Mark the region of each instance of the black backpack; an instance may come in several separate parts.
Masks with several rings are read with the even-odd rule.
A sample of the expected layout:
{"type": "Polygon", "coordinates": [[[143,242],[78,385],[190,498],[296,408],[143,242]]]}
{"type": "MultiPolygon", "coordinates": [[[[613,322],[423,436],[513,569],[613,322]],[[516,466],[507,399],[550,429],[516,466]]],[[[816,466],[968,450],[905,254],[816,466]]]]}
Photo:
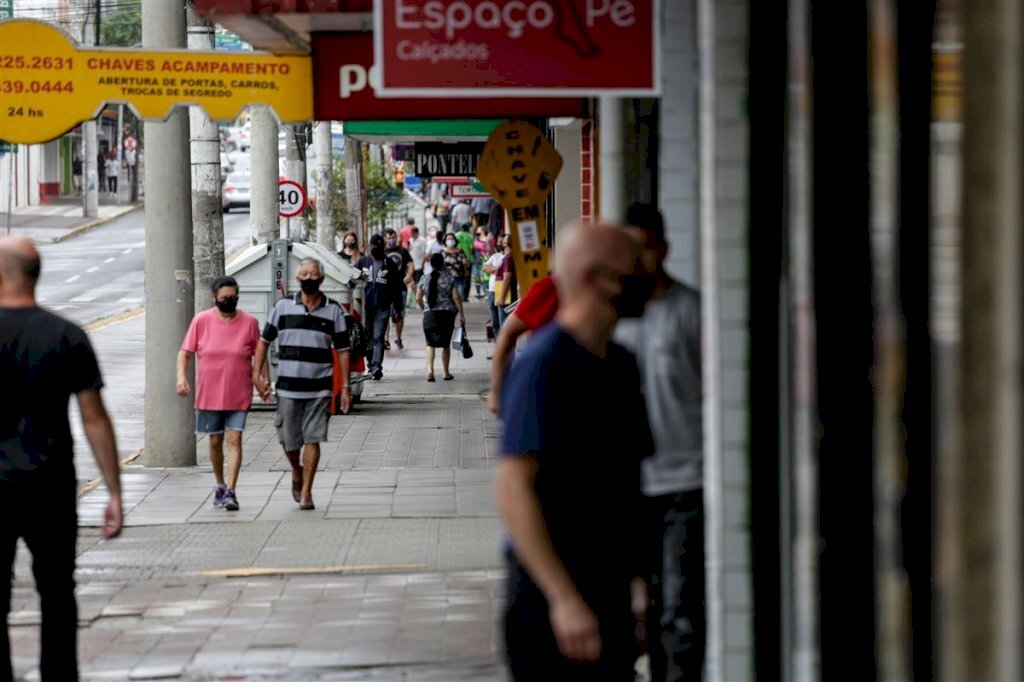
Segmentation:
{"type": "Polygon", "coordinates": [[[370,358],[373,350],[373,339],[365,326],[355,321],[354,317],[350,314],[346,314],[345,317],[346,326],[349,332],[350,348],[350,358],[370,358]]]}

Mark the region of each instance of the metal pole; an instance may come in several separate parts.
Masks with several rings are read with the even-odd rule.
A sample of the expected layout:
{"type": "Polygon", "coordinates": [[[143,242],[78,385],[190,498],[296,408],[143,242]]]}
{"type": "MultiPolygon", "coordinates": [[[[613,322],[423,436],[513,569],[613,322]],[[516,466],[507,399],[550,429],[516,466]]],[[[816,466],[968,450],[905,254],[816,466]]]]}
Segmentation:
{"type": "MultiPolygon", "coordinates": [[[[706,596],[707,630],[705,677],[710,681],[724,680],[725,670],[724,528],[725,524],[721,389],[722,383],[721,323],[716,203],[717,191],[716,175],[715,44],[715,4],[709,0],[699,0],[697,7],[699,76],[698,96],[699,194],[702,351],[704,355],[702,372],[703,390],[705,532],[706,542],[706,596]]],[[[602,206],[605,181],[602,177],[602,206]]]]}
{"type": "Polygon", "coordinates": [[[791,528],[792,545],[782,548],[791,558],[793,604],[783,606],[791,611],[792,631],[784,633],[783,641],[791,643],[792,648],[783,652],[783,677],[801,682],[815,682],[820,676],[818,592],[817,457],[817,423],[815,381],[815,354],[811,219],[812,212],[811,161],[811,85],[808,0],[791,0],[789,7],[789,117],[787,134],[789,187],[790,277],[789,323],[792,411],[788,426],[792,439],[792,498],[782,500],[787,510],[785,517],[791,528]]]}
{"type": "Polygon", "coordinates": [[[120,182],[120,172],[123,167],[123,122],[124,104],[118,105],[118,117],[117,132],[115,138],[119,177],[118,178],[118,190],[116,198],[118,205],[121,203],[120,198],[124,184],[120,182]]]}
{"type": "MultiPolygon", "coordinates": [[[[83,149],[84,156],[83,161],[83,218],[97,218],[99,213],[99,189],[101,168],[99,168],[97,158],[99,151],[97,135],[97,124],[95,118],[82,123],[83,149]]],[[[93,19],[93,31],[88,30],[88,19],[83,34],[83,46],[99,45],[99,4],[96,0],[96,13],[93,19]]]]}
{"type": "MultiPolygon", "coordinates": [[[[209,288],[215,278],[224,274],[225,260],[219,137],[217,125],[209,119],[199,107],[190,107],[191,155],[193,254],[195,276],[194,311],[199,312],[212,306],[209,288]]],[[[195,50],[212,50],[214,46],[214,29],[212,24],[195,12],[193,5],[190,1],[187,6],[188,34],[188,48],[195,50]]]]}
{"type": "Polygon", "coordinates": [[[274,240],[280,232],[278,197],[279,173],[278,148],[278,122],[267,106],[261,105],[250,107],[251,119],[251,198],[250,231],[256,243],[268,243],[274,240]]]}
{"type": "Polygon", "coordinates": [[[335,240],[333,218],[333,168],[331,123],[327,121],[319,121],[314,128],[314,142],[316,153],[316,168],[315,182],[317,242],[328,249],[335,250],[335,240]]]}
{"type": "MultiPolygon", "coordinates": [[[[196,465],[196,445],[192,402],[174,395],[176,355],[193,314],[193,248],[192,243],[189,169],[187,159],[188,119],[186,110],[175,110],[165,122],[145,122],[145,136],[149,161],[145,166],[146,199],[145,223],[146,361],[145,439],[144,464],[157,467],[182,467],[196,465]]],[[[186,44],[186,22],[183,2],[147,2],[142,4],[143,46],[151,49],[184,48],[186,44]]]]}
{"type": "Polygon", "coordinates": [[[599,195],[600,207],[599,214],[601,219],[615,222],[623,220],[625,216],[625,190],[623,112],[623,100],[615,97],[600,97],[599,102],[599,143],[600,147],[599,170],[599,195]]]}

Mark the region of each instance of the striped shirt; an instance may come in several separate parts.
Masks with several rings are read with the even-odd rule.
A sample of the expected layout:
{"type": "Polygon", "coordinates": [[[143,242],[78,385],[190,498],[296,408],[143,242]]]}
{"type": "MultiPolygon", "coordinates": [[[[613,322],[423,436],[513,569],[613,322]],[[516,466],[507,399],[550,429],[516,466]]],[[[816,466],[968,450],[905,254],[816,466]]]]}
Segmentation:
{"type": "Polygon", "coordinates": [[[268,344],[278,340],[278,369],[276,387],[278,395],[295,399],[330,397],[332,391],[334,358],[332,347],[340,351],[349,350],[349,338],[342,307],[321,293],[319,304],[309,311],[301,300],[301,294],[297,293],[290,297],[278,300],[271,312],[261,337],[268,344]]]}

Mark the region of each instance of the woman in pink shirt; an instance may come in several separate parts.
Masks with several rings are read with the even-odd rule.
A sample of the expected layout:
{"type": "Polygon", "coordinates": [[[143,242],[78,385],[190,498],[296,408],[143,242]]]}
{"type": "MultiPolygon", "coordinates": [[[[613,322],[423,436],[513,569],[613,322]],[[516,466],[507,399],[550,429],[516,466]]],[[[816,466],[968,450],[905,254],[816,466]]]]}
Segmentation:
{"type": "Polygon", "coordinates": [[[215,279],[211,287],[215,307],[204,311],[194,316],[177,357],[177,376],[176,393],[186,397],[192,392],[185,374],[191,356],[197,355],[196,386],[196,433],[208,435],[210,459],[216,480],[213,506],[233,511],[239,508],[235,490],[242,460],[242,434],[252,399],[252,362],[260,337],[258,323],[253,316],[237,309],[239,287],[234,277],[222,276],[215,279]],[[225,485],[223,447],[226,432],[228,447],[228,479],[225,485]]]}

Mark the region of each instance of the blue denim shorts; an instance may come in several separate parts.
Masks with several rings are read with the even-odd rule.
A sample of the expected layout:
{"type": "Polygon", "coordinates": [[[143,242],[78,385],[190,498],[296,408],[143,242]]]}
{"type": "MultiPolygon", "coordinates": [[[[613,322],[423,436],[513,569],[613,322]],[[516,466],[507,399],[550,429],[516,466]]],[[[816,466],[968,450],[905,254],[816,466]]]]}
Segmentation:
{"type": "Polygon", "coordinates": [[[244,410],[232,411],[205,410],[196,409],[196,424],[195,431],[199,434],[223,434],[226,430],[239,431],[244,430],[248,412],[244,410]]]}

